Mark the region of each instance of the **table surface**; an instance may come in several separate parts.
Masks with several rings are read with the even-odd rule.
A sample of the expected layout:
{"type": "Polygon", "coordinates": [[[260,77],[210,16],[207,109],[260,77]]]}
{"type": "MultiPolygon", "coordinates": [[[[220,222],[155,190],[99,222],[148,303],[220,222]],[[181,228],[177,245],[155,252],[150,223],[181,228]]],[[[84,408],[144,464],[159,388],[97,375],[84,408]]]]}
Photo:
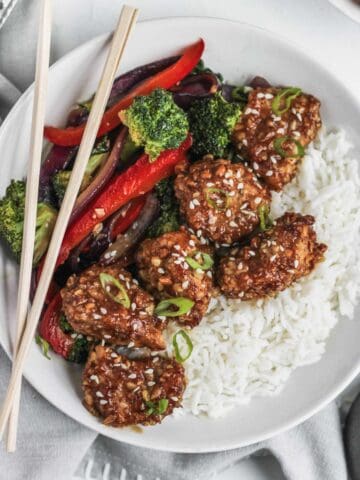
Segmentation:
{"type": "MultiPolygon", "coordinates": [[[[360,59],[357,48],[360,44],[360,25],[345,16],[326,0],[240,0],[163,0],[128,0],[140,9],[140,20],[171,16],[205,16],[227,18],[257,25],[279,34],[296,43],[313,56],[320,59],[322,63],[352,89],[360,100],[360,59]]],[[[108,31],[114,27],[118,12],[123,2],[122,0],[55,0],[52,58],[53,62],[78,45],[97,35],[108,31]]],[[[276,461],[269,457],[248,459],[219,474],[215,480],[233,480],[242,478],[248,480],[280,480],[284,478],[276,461]]],[[[18,39],[6,34],[6,41],[1,40],[0,63],[0,71],[22,89],[32,81],[31,69],[26,75],[13,65],[9,69],[6,60],[10,55],[15,55],[21,46],[18,39]]]]}

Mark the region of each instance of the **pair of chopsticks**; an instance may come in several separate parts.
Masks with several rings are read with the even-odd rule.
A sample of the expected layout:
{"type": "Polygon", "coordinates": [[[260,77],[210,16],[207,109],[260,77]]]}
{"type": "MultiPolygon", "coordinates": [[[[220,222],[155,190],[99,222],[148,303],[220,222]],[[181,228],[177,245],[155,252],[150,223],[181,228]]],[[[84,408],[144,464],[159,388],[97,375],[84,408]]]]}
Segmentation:
{"type": "Polygon", "coordinates": [[[45,102],[49,62],[51,31],[51,0],[42,0],[41,18],[39,31],[32,124],[30,157],[26,187],[24,227],[17,307],[17,338],[12,371],[9,384],[0,417],[0,440],[9,421],[7,451],[15,451],[22,375],[25,364],[54,271],[58,255],[74,204],[78,194],[87,163],[91,153],[116,73],[131,31],[137,19],[138,10],[128,6],[123,7],[114,33],[106,62],[74,165],[70,180],[57,219],[33,302],[28,313],[29,298],[36,226],[36,215],[45,111],[45,102]]]}

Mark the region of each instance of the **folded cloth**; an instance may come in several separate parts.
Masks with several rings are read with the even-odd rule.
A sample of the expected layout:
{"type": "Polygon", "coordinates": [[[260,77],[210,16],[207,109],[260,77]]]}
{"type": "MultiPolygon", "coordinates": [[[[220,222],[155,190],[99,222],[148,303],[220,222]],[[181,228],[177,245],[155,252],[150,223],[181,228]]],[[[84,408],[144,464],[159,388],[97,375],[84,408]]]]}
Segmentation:
{"type": "MultiPolygon", "coordinates": [[[[13,455],[6,454],[4,447],[0,446],[0,480],[70,480],[76,471],[76,478],[98,480],[135,480],[140,474],[143,480],[185,480],[207,479],[228,466],[254,453],[271,453],[278,459],[287,478],[291,480],[346,480],[346,472],[338,410],[334,403],[311,419],[291,430],[259,444],[226,452],[206,454],[175,454],[134,447],[100,436],[79,424],[57,410],[45,400],[24,380],[23,385],[17,451],[13,455]]],[[[19,1],[1,33],[0,42],[0,69],[8,74],[20,88],[25,88],[33,76],[35,45],[35,25],[36,0],[19,1]]],[[[0,118],[5,116],[10,107],[17,99],[19,92],[7,79],[0,75],[0,118]]],[[[10,373],[10,362],[0,347],[0,403],[4,397],[10,373]]],[[[60,8],[62,0],[53,3],[60,8]]],[[[89,12],[93,1],[89,0],[89,12]]]]}

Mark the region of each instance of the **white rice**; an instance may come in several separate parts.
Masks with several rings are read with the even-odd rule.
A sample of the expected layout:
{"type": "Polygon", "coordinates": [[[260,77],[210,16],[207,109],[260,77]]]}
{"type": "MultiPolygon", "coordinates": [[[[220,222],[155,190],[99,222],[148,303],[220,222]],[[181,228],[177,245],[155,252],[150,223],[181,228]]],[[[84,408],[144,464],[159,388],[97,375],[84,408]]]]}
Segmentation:
{"type": "MultiPolygon", "coordinates": [[[[355,304],[360,292],[360,260],[359,256],[360,196],[360,185],[357,162],[351,155],[351,146],[343,130],[333,133],[322,131],[314,144],[308,148],[297,178],[280,193],[273,194],[272,211],[274,219],[288,210],[315,215],[318,239],[328,245],[325,261],[317,266],[314,272],[274,298],[255,302],[243,302],[220,297],[212,300],[208,314],[196,328],[189,332],[194,346],[192,355],[185,363],[188,384],[183,401],[184,410],[195,415],[222,416],[230,409],[241,403],[248,402],[252,396],[271,395],[278,393],[295,368],[318,361],[325,350],[325,342],[334,326],[342,316],[353,318],[355,304]]],[[[167,332],[169,346],[173,334],[179,329],[179,325],[171,324],[167,332]]]]}

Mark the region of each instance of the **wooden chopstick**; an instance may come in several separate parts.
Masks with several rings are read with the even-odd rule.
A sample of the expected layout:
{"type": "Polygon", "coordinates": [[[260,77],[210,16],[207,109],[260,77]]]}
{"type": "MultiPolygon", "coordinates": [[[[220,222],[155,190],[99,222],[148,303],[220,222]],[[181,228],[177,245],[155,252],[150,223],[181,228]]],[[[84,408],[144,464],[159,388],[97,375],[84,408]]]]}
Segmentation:
{"type": "MultiPolygon", "coordinates": [[[[39,181],[41,161],[46,98],[47,91],[51,36],[51,0],[43,0],[41,5],[39,29],[37,48],[35,82],[34,99],[32,117],[32,127],[30,141],[30,159],[28,165],[25,202],[24,225],[22,246],[16,316],[17,322],[17,328],[14,352],[15,359],[18,347],[25,323],[29,304],[34,248],[37,211],[39,181]]],[[[17,429],[21,384],[21,378],[17,386],[8,427],[7,452],[15,452],[16,445],[17,429]]]]}
{"type": "Polygon", "coordinates": [[[125,5],[121,12],[117,27],[114,33],[110,49],[83,136],[74,165],[65,196],[62,203],[46,257],[42,273],[28,317],[26,326],[13,367],[11,376],[0,417],[0,438],[2,437],[16,394],[17,385],[22,375],[26,360],[44,303],[47,291],[51,281],[59,252],[67,226],[82,180],[89,157],[91,153],[111,89],[116,72],[132,29],[136,21],[138,10],[125,5]]]}

